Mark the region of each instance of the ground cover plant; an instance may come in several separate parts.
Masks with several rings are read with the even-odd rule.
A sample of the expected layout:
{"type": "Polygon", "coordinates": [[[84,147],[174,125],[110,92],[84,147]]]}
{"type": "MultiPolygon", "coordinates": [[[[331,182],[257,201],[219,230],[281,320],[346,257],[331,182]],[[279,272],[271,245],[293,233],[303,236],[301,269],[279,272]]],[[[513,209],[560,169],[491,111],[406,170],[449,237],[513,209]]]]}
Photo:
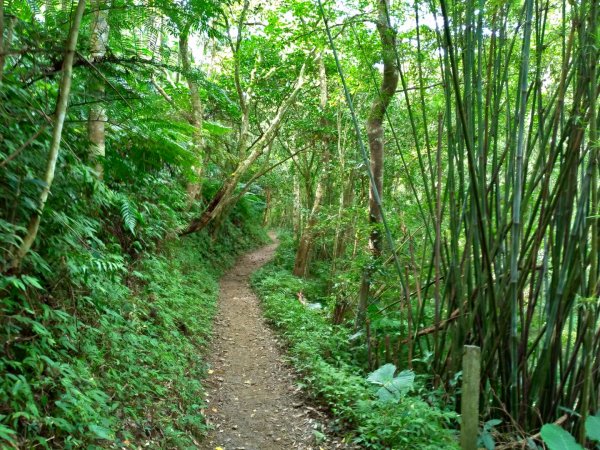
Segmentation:
{"type": "Polygon", "coordinates": [[[450,410],[443,411],[433,392],[423,394],[421,380],[414,381],[414,373],[409,372],[408,381],[400,388],[391,389],[399,379],[393,377],[396,367],[391,364],[382,367],[388,371],[382,374],[380,369],[369,375],[362,364],[356,358],[357,351],[352,344],[352,330],[342,326],[332,325],[321,307],[308,308],[298,300],[299,293],[309,299],[324,298],[324,292],[317,282],[304,280],[293,275],[290,269],[291,262],[289,248],[292,242],[288,239],[279,252],[275,261],[255,273],[252,280],[253,287],[261,299],[265,315],[282,335],[291,361],[300,374],[299,385],[310,393],[316,401],[327,406],[335,417],[340,433],[347,433],[346,440],[364,448],[420,448],[424,449],[459,448],[456,434],[452,430],[452,425],[456,423],[457,415],[450,410]],[[377,392],[383,387],[384,394],[377,392]]]}
{"type": "Polygon", "coordinates": [[[42,281],[32,277],[7,279],[4,289],[12,295],[4,299],[3,334],[6,352],[1,361],[3,372],[0,394],[3,406],[1,436],[5,445],[21,448],[33,446],[44,447],[77,448],[84,446],[136,448],[140,445],[169,448],[195,448],[206,429],[203,413],[205,407],[202,380],[207,372],[203,357],[211,331],[220,274],[233,263],[237,255],[265,239],[261,230],[250,225],[239,228],[227,221],[217,242],[205,233],[184,242],[169,240],[157,243],[158,249],[142,253],[134,262],[126,258],[117,250],[108,257],[119,262],[117,267],[100,265],[88,269],[84,279],[78,280],[78,294],[72,301],[59,305],[50,297],[40,295],[42,281]]]}

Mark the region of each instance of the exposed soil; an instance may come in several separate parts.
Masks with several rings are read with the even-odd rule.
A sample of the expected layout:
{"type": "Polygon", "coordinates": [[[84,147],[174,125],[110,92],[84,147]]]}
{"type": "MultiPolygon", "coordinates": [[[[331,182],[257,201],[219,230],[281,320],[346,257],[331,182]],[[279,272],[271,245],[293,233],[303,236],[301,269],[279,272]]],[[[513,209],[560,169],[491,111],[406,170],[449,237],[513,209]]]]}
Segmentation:
{"type": "Polygon", "coordinates": [[[327,419],[322,412],[305,403],[299,389],[295,387],[293,372],[283,360],[279,344],[263,318],[258,300],[249,286],[249,276],[272,258],[278,243],[274,242],[242,257],[230,271],[222,278],[219,305],[209,357],[210,374],[206,382],[208,407],[205,412],[208,421],[214,428],[204,442],[202,448],[210,450],[220,447],[226,450],[255,450],[339,448],[341,444],[316,442],[315,430],[320,431],[327,419]]]}

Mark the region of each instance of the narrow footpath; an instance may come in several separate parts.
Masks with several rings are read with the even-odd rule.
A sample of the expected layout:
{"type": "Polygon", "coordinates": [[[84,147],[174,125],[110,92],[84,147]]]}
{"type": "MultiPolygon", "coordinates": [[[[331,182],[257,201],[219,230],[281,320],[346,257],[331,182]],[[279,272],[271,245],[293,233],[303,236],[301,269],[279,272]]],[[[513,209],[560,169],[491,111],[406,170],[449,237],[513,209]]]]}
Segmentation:
{"type": "Polygon", "coordinates": [[[225,450],[254,450],[339,448],[338,445],[328,445],[316,442],[315,429],[320,430],[325,417],[321,412],[305,404],[301,394],[295,386],[292,371],[283,360],[277,340],[263,319],[258,299],[249,287],[249,276],[272,258],[278,243],[274,242],[242,257],[230,271],[222,278],[218,312],[214,327],[214,336],[209,353],[209,374],[206,385],[208,405],[205,412],[208,421],[214,428],[204,442],[204,450],[214,450],[220,447],[225,450]]]}

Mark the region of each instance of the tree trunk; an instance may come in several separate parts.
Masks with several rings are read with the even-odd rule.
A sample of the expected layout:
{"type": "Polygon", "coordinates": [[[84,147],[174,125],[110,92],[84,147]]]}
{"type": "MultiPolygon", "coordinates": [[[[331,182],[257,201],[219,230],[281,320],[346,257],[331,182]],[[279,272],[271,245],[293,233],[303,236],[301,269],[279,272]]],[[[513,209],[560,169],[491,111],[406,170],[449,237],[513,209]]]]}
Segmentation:
{"type": "MultiPolygon", "coordinates": [[[[308,217],[306,225],[302,233],[296,255],[293,273],[296,276],[302,277],[306,276],[311,251],[314,240],[314,227],[317,222],[317,215],[322,202],[325,190],[325,177],[323,172],[319,179],[312,208],[308,217]]],[[[327,170],[326,166],[329,164],[329,155],[326,149],[323,158],[323,171],[327,170]]]]}
{"type": "Polygon", "coordinates": [[[271,121],[267,129],[262,135],[247,151],[251,150],[244,160],[242,160],[229,178],[225,182],[210,202],[200,217],[194,219],[186,229],[180,234],[185,235],[200,231],[205,228],[208,224],[214,222],[219,223],[223,217],[225,217],[234,205],[236,199],[235,190],[240,180],[250,167],[263,153],[275,136],[278,130],[282,120],[298,95],[305,81],[304,75],[306,63],[304,64],[300,71],[294,87],[291,93],[283,102],[280,106],[275,116],[271,121]]]}
{"type": "MultiPolygon", "coordinates": [[[[89,110],[88,123],[88,136],[90,143],[89,153],[91,160],[95,163],[95,167],[98,178],[102,180],[104,169],[102,160],[105,156],[105,124],[107,120],[106,111],[104,104],[105,88],[105,83],[103,79],[99,78],[97,74],[90,74],[89,89],[92,105],[89,110]]],[[[92,0],[93,14],[91,25],[91,35],[90,39],[91,51],[91,63],[93,64],[105,56],[107,47],[109,32],[107,4],[102,0],[92,0]]]]}
{"type": "Polygon", "coordinates": [[[54,127],[47,159],[46,169],[43,178],[44,185],[38,200],[38,208],[31,216],[26,233],[20,246],[16,251],[11,261],[11,267],[14,271],[19,268],[23,259],[30,249],[37,236],[43,210],[45,205],[53,182],[67,108],[69,95],[71,87],[73,62],[82,18],[85,8],[86,0],[79,0],[66,43],[66,47],[62,67],[62,76],[60,82],[56,108],[54,116],[54,127]]]}
{"type": "Polygon", "coordinates": [[[329,122],[326,115],[328,96],[326,71],[323,56],[319,57],[320,108],[322,116],[321,120],[322,132],[322,142],[323,148],[321,173],[318,180],[313,204],[307,222],[300,239],[295,261],[293,272],[294,275],[302,277],[306,276],[307,272],[308,264],[314,240],[314,227],[317,222],[317,217],[325,191],[329,161],[330,157],[329,150],[329,138],[327,129],[329,122]]]}
{"type": "Polygon", "coordinates": [[[266,187],[265,192],[265,207],[263,215],[263,219],[262,223],[265,227],[269,224],[270,218],[271,198],[272,198],[271,189],[266,187]]]}
{"type": "Polygon", "coordinates": [[[298,168],[293,175],[293,210],[292,214],[293,226],[293,230],[294,238],[299,238],[302,228],[302,203],[300,183],[300,174],[298,168]]]}
{"type": "Polygon", "coordinates": [[[4,71],[4,67],[7,62],[7,57],[11,49],[12,45],[13,34],[17,18],[10,15],[7,17],[4,16],[4,4],[0,2],[0,83],[2,83],[4,71]]]}
{"type": "Polygon", "coordinates": [[[386,111],[394,95],[398,82],[398,74],[395,61],[396,34],[389,21],[389,0],[378,0],[378,18],[377,27],[382,47],[383,71],[383,78],[379,95],[373,102],[367,122],[367,130],[370,154],[370,169],[373,175],[373,180],[370,184],[369,199],[369,221],[371,225],[371,230],[369,240],[369,248],[373,261],[364,269],[359,294],[359,303],[357,311],[356,326],[358,329],[363,325],[366,315],[373,271],[373,263],[380,257],[382,250],[382,239],[381,226],[382,222],[381,207],[378,203],[377,198],[381,201],[383,192],[384,144],[383,122],[386,111]]]}
{"type": "Polygon", "coordinates": [[[191,118],[190,122],[195,128],[192,142],[193,146],[193,152],[197,159],[197,165],[193,169],[198,180],[189,183],[187,187],[188,201],[191,203],[201,196],[202,183],[201,179],[204,169],[201,155],[202,149],[202,137],[203,109],[199,94],[198,86],[191,73],[192,67],[189,51],[189,37],[190,25],[188,24],[183,29],[180,35],[179,46],[182,67],[187,84],[190,92],[191,108],[191,118]]]}

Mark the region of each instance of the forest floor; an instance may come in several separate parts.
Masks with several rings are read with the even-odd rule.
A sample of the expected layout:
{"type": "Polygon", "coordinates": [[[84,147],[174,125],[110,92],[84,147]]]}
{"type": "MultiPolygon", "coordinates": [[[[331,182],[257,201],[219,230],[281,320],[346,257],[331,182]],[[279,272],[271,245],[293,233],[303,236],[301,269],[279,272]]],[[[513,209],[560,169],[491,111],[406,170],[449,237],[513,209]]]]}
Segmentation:
{"type": "Polygon", "coordinates": [[[300,450],[341,448],[342,444],[338,442],[316,442],[325,439],[321,432],[327,421],[326,415],[306,402],[300,389],[295,387],[293,371],[284,360],[281,346],[263,318],[258,299],[249,287],[249,276],[272,258],[278,245],[276,240],[271,244],[263,247],[240,258],[234,267],[221,279],[218,312],[214,326],[214,335],[208,358],[210,370],[206,383],[208,404],[205,413],[208,422],[213,428],[204,442],[203,449],[214,450],[220,447],[225,450],[259,450],[296,449],[300,450]]]}

